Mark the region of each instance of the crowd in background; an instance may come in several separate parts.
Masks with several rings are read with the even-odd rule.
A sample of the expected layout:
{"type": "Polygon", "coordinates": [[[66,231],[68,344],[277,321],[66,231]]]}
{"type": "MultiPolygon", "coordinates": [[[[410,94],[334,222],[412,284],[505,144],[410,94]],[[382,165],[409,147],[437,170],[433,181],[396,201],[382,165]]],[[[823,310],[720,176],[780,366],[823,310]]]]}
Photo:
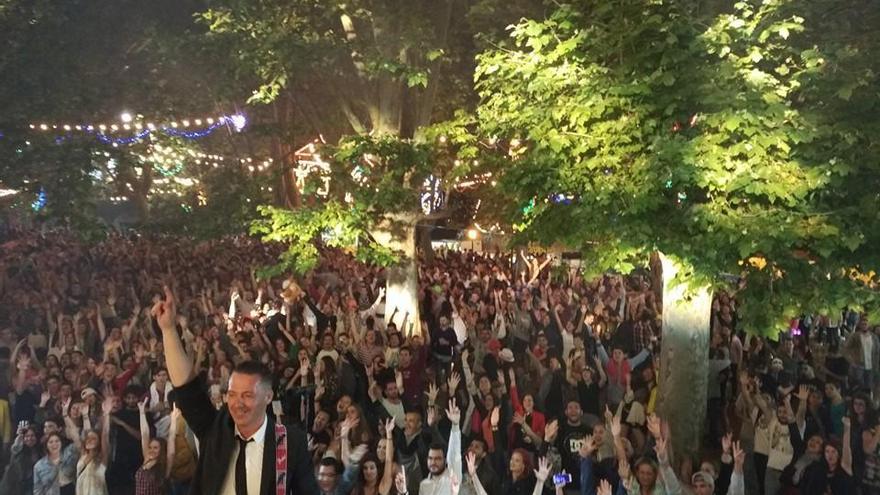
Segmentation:
{"type": "Polygon", "coordinates": [[[719,294],[713,306],[707,417],[704,455],[690,460],[671,451],[675,432],[657,415],[661,302],[656,277],[649,270],[585,280],[576,270],[547,256],[443,252],[419,261],[419,317],[384,303],[384,270],[362,264],[341,250],[322,249],[320,263],[301,279],[257,280],[255,269],[275,262],[281,249],[243,236],[199,243],[184,238],[119,235],[88,245],[63,232],[11,231],[0,252],[0,422],[2,494],[187,494],[200,446],[176,407],[164,360],[161,337],[150,311],[168,285],[178,301],[178,330],[216,408],[223,408],[225,383],[237,363],[257,359],[276,371],[275,396],[284,421],[308,433],[310,455],[323,494],[570,493],[586,494],[821,494],[880,493],[880,437],[873,391],[880,366],[880,342],[863,316],[851,311],[833,317],[801,316],[774,342],[747,335],[737,320],[735,295],[719,294]]]}

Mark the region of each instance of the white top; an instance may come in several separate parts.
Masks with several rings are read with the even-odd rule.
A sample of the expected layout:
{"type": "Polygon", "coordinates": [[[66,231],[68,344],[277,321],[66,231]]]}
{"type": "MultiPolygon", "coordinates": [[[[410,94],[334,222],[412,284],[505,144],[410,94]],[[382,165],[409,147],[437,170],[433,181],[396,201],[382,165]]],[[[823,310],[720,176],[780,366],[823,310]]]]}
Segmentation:
{"type": "MultiPolygon", "coordinates": [[[[263,457],[266,431],[268,422],[265,416],[261,427],[247,440],[253,439],[253,442],[246,444],[246,452],[247,492],[250,495],[257,495],[260,493],[263,464],[263,457]]],[[[236,425],[235,430],[236,442],[230,461],[225,480],[220,491],[220,495],[236,495],[235,486],[235,466],[239,451],[238,437],[242,437],[236,425]]]]}
{"type": "Polygon", "coordinates": [[[864,361],[864,370],[872,370],[872,359],[873,335],[869,332],[860,332],[860,335],[863,353],[864,361]]]}

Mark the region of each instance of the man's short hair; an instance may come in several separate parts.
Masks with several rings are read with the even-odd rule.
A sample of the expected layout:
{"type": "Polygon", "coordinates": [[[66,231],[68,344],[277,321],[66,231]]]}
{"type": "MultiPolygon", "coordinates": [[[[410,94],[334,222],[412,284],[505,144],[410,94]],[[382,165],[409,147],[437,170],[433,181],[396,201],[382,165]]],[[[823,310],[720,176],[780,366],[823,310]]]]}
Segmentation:
{"type": "Polygon", "coordinates": [[[233,370],[233,373],[238,373],[253,376],[258,376],[260,383],[269,389],[272,389],[273,381],[273,375],[270,369],[264,364],[258,361],[252,360],[247,360],[236,365],[233,370]]]}
{"type": "Polygon", "coordinates": [[[319,466],[323,466],[332,467],[338,476],[342,471],[340,463],[338,460],[332,457],[324,457],[319,461],[319,466]]]}
{"type": "Polygon", "coordinates": [[[432,450],[439,450],[444,452],[446,451],[446,447],[443,443],[437,442],[432,442],[429,447],[429,451],[432,450]]]}

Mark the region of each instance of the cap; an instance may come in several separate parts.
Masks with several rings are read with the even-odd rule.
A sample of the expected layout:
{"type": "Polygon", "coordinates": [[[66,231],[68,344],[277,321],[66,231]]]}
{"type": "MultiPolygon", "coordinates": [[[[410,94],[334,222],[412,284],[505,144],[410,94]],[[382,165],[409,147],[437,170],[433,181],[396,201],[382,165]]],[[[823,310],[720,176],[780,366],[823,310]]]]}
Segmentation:
{"type": "Polygon", "coordinates": [[[97,394],[96,390],[90,387],[86,387],[88,388],[83,389],[81,393],[81,398],[84,399],[90,395],[97,395],[97,394]]]}
{"type": "Polygon", "coordinates": [[[714,491],[715,481],[713,477],[707,473],[702,471],[698,471],[692,475],[692,480],[691,484],[693,485],[700,481],[709,486],[714,491]]]}
{"type": "Polygon", "coordinates": [[[500,351],[499,356],[501,360],[507,362],[511,363],[514,362],[514,356],[512,351],[508,348],[505,348],[500,351]]]}

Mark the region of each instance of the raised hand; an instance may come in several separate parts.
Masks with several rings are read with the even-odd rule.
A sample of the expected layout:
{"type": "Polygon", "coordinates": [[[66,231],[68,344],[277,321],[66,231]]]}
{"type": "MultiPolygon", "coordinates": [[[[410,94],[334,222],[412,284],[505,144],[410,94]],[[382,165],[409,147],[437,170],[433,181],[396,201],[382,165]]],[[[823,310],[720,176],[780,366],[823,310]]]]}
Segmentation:
{"type": "Polygon", "coordinates": [[[655,451],[657,454],[657,459],[660,464],[664,464],[668,463],[667,440],[666,438],[661,437],[655,440],[655,451]]]}
{"type": "Polygon", "coordinates": [[[647,426],[649,431],[654,438],[658,438],[661,434],[661,418],[652,412],[647,419],[647,426]]]}
{"type": "Polygon", "coordinates": [[[447,383],[449,390],[450,396],[454,396],[458,386],[460,384],[461,378],[460,374],[457,372],[452,372],[449,377],[447,383]]]}
{"type": "Polygon", "coordinates": [[[618,438],[620,436],[622,429],[622,424],[620,416],[612,416],[611,425],[611,432],[614,438],[618,438]]]}
{"type": "Polygon", "coordinates": [[[174,296],[170,288],[167,285],[164,287],[165,299],[157,302],[153,307],[152,314],[156,317],[159,327],[164,331],[172,331],[176,330],[176,318],[177,314],[174,296]]]}
{"type": "Polygon", "coordinates": [[[397,493],[407,493],[407,483],[405,471],[401,465],[400,471],[395,476],[394,482],[397,493]]]}
{"type": "Polygon", "coordinates": [[[138,402],[138,406],[139,412],[142,415],[146,413],[146,407],[149,401],[149,398],[146,398],[142,401],[138,402]]]}
{"type": "Polygon", "coordinates": [[[476,456],[474,452],[468,451],[466,458],[468,472],[472,478],[477,476],[476,472],[477,468],[476,456]]]}
{"type": "Polygon", "coordinates": [[[525,417],[519,413],[515,413],[513,418],[513,422],[520,425],[524,425],[525,421],[525,417]]]}
{"type": "Polygon", "coordinates": [[[581,445],[579,449],[579,453],[582,458],[588,458],[596,449],[595,442],[591,435],[587,434],[582,440],[581,445]]]}
{"type": "Polygon", "coordinates": [[[551,466],[549,460],[545,457],[540,457],[538,465],[538,469],[534,470],[534,474],[538,481],[542,484],[546,481],[550,474],[551,466]]]}
{"type": "Polygon", "coordinates": [[[340,436],[347,436],[350,431],[357,427],[359,423],[359,418],[350,419],[346,418],[341,424],[340,429],[340,436]]]}
{"type": "Polygon", "coordinates": [[[430,404],[434,404],[439,393],[438,388],[433,382],[429,384],[428,391],[424,392],[428,399],[430,404]]]}
{"type": "Polygon", "coordinates": [[[558,426],[559,424],[557,420],[553,420],[546,424],[544,432],[544,441],[550,443],[554,441],[556,436],[558,432],[558,426]]]}
{"type": "Polygon", "coordinates": [[[439,418],[436,411],[436,407],[430,406],[427,411],[427,422],[428,426],[434,426],[437,422],[439,418]]]}
{"type": "Polygon", "coordinates": [[[796,396],[801,401],[805,401],[809,398],[810,389],[808,385],[800,385],[796,396]]]}
{"type": "Polygon", "coordinates": [[[457,407],[455,398],[452,398],[449,405],[446,410],[446,415],[453,425],[458,425],[460,421],[460,416],[461,414],[459,408],[457,407]]]}
{"type": "Polygon", "coordinates": [[[745,459],[745,451],[741,447],[739,441],[733,443],[734,470],[738,473],[742,473],[745,459]]]}
{"type": "Polygon", "coordinates": [[[389,418],[385,423],[384,425],[384,429],[386,434],[386,438],[391,439],[393,436],[393,432],[395,427],[395,423],[393,418],[389,418]]]}
{"type": "Polygon", "coordinates": [[[497,405],[496,407],[494,407],[490,415],[490,423],[493,429],[497,428],[499,423],[500,417],[500,409],[497,405]]]}
{"type": "Polygon", "coordinates": [[[605,479],[601,479],[599,484],[597,488],[597,495],[612,495],[612,488],[610,483],[605,479]]]}
{"type": "Polygon", "coordinates": [[[114,398],[108,395],[102,402],[102,411],[104,415],[111,415],[114,405],[114,398]]]}
{"type": "Polygon", "coordinates": [[[728,454],[731,452],[732,442],[733,444],[732,437],[732,433],[728,433],[722,437],[722,444],[723,452],[728,454]]]}
{"type": "Polygon", "coordinates": [[[626,458],[623,458],[618,460],[618,474],[621,480],[629,480],[631,474],[629,462],[626,458]]]}

